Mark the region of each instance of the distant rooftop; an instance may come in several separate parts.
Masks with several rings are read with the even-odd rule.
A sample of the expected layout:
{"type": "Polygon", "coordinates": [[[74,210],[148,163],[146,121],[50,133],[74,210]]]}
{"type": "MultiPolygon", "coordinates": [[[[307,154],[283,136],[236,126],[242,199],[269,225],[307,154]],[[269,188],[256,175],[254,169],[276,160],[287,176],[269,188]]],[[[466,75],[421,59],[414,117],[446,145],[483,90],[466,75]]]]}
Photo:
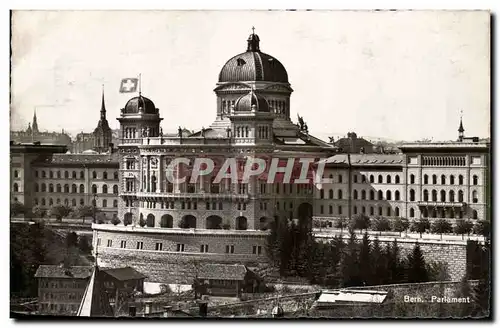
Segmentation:
{"type": "Polygon", "coordinates": [[[92,266],[73,266],[66,268],[60,265],[40,265],[36,272],[35,277],[38,278],[56,278],[79,279],[85,279],[91,276],[93,268],[92,266]]]}
{"type": "Polygon", "coordinates": [[[146,278],[146,276],[141,273],[130,267],[126,267],[122,268],[102,268],[101,271],[102,271],[116,279],[120,281],[132,280],[136,280],[146,278]]]}
{"type": "MultiPolygon", "coordinates": [[[[404,163],[404,156],[399,154],[350,154],[350,159],[351,165],[355,166],[378,165],[382,164],[385,165],[400,165],[404,163]]],[[[317,163],[336,164],[349,164],[348,154],[338,154],[322,160],[317,163]]]]}

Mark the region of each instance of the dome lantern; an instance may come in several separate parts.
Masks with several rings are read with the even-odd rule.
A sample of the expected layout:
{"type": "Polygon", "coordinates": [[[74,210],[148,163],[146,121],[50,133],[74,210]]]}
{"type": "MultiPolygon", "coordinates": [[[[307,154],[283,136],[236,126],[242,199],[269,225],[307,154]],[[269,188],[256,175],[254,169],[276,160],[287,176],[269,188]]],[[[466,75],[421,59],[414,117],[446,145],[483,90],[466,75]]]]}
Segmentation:
{"type": "Polygon", "coordinates": [[[247,41],[248,43],[247,51],[252,52],[260,52],[259,45],[260,40],[258,36],[254,32],[255,28],[253,26],[252,29],[252,35],[251,33],[247,41]]]}

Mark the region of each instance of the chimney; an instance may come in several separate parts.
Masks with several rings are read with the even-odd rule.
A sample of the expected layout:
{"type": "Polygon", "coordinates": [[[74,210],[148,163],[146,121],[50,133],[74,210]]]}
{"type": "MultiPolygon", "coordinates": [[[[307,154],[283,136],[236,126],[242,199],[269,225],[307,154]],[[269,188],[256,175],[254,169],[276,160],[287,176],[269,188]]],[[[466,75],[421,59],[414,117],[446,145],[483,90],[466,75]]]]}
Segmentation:
{"type": "Polygon", "coordinates": [[[130,305],[129,308],[129,316],[131,317],[135,317],[136,315],[136,306],[130,305]]]}
{"type": "Polygon", "coordinates": [[[208,302],[205,300],[200,300],[198,301],[199,309],[199,316],[202,317],[206,317],[208,312],[208,302]]]}

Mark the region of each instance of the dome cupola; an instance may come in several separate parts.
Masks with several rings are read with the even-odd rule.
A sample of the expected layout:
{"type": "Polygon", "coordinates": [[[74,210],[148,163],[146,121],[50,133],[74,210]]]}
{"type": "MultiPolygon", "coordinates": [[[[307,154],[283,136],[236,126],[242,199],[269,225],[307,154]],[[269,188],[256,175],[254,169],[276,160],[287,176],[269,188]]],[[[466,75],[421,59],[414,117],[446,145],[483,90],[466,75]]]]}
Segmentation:
{"type": "Polygon", "coordinates": [[[146,114],[158,114],[158,110],[155,106],[153,102],[149,99],[140,95],[130,99],[126,104],[123,110],[123,114],[137,114],[141,113],[146,114]]]}

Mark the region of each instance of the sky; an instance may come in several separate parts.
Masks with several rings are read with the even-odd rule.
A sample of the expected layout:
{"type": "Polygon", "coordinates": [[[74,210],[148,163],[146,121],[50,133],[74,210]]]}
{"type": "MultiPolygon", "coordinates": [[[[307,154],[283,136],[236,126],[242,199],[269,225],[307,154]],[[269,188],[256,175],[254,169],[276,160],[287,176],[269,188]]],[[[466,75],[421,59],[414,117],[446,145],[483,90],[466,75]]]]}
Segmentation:
{"type": "Polygon", "coordinates": [[[210,124],[216,117],[216,97],[214,93],[219,72],[228,59],[246,50],[246,41],[253,25],[260,38],[260,50],[275,57],[286,67],[293,92],[291,99],[291,118],[295,121],[298,113],[303,116],[312,134],[325,139],[330,135],[345,135],[353,130],[360,137],[410,141],[423,139],[442,140],[456,139],[461,110],[467,136],[489,137],[490,115],[490,17],[488,12],[472,11],[294,11],[17,11],[12,15],[11,130],[25,129],[36,108],[39,128],[50,131],[63,129],[74,135],[81,131],[92,132],[99,119],[102,84],[104,88],[108,120],[112,128],[118,128],[119,111],[134,94],[119,94],[121,78],[142,76],[142,94],[154,101],[164,119],[162,125],[164,131],[175,131],[179,125],[194,130],[210,124]]]}

